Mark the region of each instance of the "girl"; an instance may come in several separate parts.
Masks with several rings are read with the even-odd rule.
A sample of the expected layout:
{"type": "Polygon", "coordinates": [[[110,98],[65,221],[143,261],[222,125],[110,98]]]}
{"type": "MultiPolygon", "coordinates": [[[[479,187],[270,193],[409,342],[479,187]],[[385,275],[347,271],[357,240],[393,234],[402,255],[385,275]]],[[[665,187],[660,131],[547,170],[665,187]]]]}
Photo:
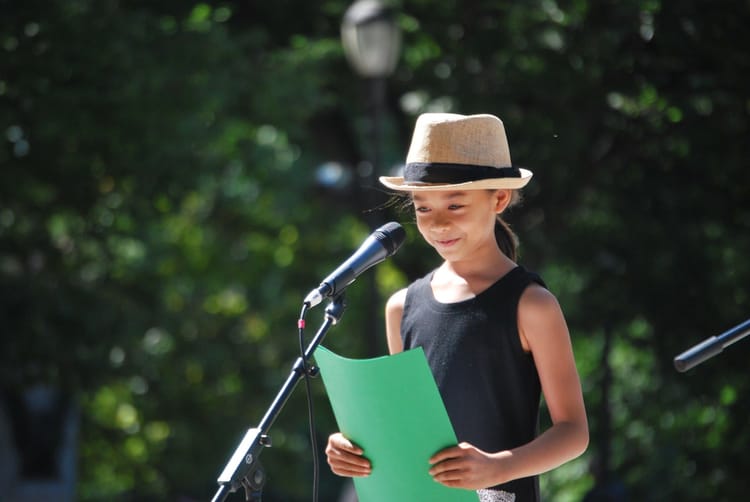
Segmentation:
{"type": "MultiPolygon", "coordinates": [[[[588,446],[588,426],[582,394],[566,322],[556,299],[537,275],[516,264],[516,238],[499,216],[518,199],[517,191],[531,179],[532,172],[512,166],[503,123],[493,115],[426,114],[418,117],[402,177],[380,177],[380,181],[390,189],[410,193],[420,233],[444,260],[438,268],[395,294],[386,303],[386,336],[391,354],[419,346],[423,348],[460,444],[435,453],[429,460],[429,472],[437,483],[477,491],[481,501],[539,501],[538,475],[580,455],[588,446]],[[541,391],[544,395],[553,425],[541,434],[537,431],[541,391]]],[[[332,471],[341,476],[368,476],[371,466],[364,451],[340,433],[330,435],[326,452],[332,471]]]]}

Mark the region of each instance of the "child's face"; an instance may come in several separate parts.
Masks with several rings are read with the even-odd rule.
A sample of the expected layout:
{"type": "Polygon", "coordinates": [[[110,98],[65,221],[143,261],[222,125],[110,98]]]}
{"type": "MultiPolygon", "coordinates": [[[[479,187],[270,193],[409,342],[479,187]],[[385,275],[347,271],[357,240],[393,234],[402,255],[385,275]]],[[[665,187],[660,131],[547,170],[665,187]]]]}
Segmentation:
{"type": "Polygon", "coordinates": [[[497,246],[494,234],[496,215],[504,209],[510,199],[510,190],[491,191],[487,190],[467,190],[465,191],[435,191],[413,192],[412,197],[416,215],[417,226],[424,239],[445,259],[449,261],[479,257],[479,252],[496,250],[497,246]]]}

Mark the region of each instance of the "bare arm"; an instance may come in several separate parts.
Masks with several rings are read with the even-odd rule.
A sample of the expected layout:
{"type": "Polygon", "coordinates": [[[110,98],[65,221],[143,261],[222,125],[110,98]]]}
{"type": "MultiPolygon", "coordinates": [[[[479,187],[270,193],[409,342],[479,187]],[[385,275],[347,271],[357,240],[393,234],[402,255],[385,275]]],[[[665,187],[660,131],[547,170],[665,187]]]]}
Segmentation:
{"type": "Polygon", "coordinates": [[[403,345],[400,333],[401,323],[406,295],[406,289],[402,289],[391,296],[386,304],[385,318],[386,326],[386,332],[388,347],[390,354],[398,353],[403,351],[403,345]]]}
{"type": "Polygon", "coordinates": [[[588,425],[579,376],[576,367],[568,329],[561,309],[554,295],[540,286],[531,286],[525,291],[519,303],[518,320],[519,330],[533,356],[552,423],[551,427],[533,441],[510,452],[513,459],[511,472],[515,472],[514,478],[537,474],[548,471],[582,454],[588,446],[588,425]]]}
{"type": "Polygon", "coordinates": [[[520,478],[539,474],[551,470],[583,453],[588,445],[588,426],[581,388],[568,331],[562,312],[554,295],[542,287],[534,285],[528,288],[521,297],[518,310],[518,326],[523,345],[532,353],[553,425],[532,441],[512,450],[497,452],[484,452],[467,443],[441,451],[429,460],[433,465],[430,471],[435,479],[449,486],[476,489],[503,483],[520,478]]]}

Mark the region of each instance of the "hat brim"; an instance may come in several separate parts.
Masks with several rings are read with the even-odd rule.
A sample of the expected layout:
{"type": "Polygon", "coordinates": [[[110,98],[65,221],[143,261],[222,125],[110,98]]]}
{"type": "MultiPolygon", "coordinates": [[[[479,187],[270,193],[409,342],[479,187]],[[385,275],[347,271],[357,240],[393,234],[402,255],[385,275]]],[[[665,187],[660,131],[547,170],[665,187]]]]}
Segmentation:
{"type": "Polygon", "coordinates": [[[389,177],[383,176],[379,177],[379,181],[388,188],[398,191],[430,191],[453,190],[507,189],[519,189],[525,186],[530,180],[533,175],[532,171],[522,168],[518,168],[522,176],[515,178],[501,178],[485,179],[460,183],[448,184],[428,183],[430,184],[410,184],[404,181],[404,177],[389,177]]]}

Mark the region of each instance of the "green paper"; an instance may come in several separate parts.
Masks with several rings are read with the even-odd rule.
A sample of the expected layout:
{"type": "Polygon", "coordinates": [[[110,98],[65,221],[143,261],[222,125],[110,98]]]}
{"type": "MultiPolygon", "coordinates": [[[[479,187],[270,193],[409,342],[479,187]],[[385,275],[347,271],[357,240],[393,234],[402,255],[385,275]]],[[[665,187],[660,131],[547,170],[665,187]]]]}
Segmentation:
{"type": "Polygon", "coordinates": [[[344,358],[321,346],[315,351],[315,357],[341,432],[364,450],[364,455],[373,463],[371,476],[353,478],[359,502],[413,502],[417,500],[428,500],[432,502],[478,502],[478,497],[475,491],[447,487],[434,481],[429,474],[429,458],[439,450],[457,444],[456,437],[422,349],[418,348],[393,355],[371,359],[357,360],[344,358]]]}

